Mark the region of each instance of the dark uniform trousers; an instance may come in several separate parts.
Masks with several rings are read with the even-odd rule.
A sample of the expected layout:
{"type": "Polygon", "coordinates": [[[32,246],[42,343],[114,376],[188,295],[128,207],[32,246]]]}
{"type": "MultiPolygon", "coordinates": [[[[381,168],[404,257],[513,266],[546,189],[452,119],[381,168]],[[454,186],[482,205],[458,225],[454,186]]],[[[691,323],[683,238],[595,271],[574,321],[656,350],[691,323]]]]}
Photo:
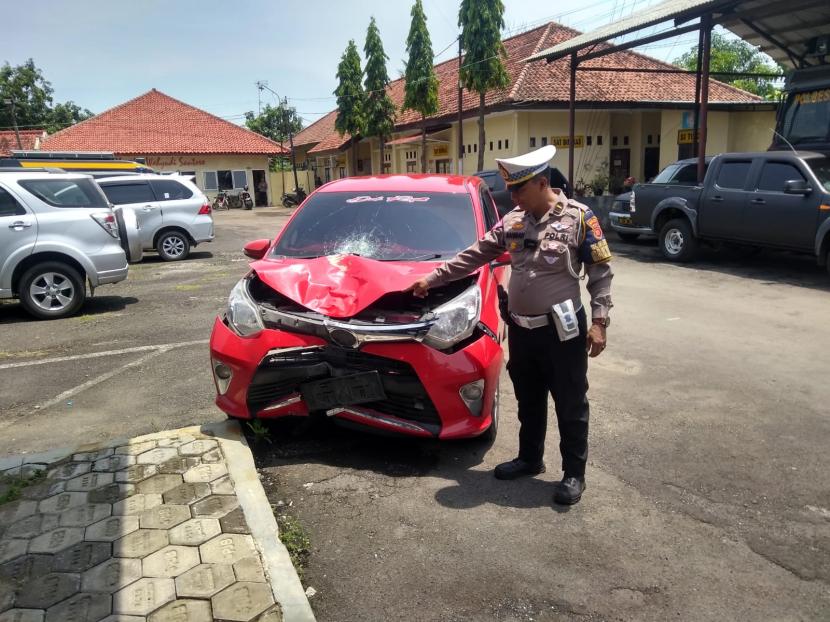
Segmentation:
{"type": "Polygon", "coordinates": [[[579,336],[564,342],[560,341],[555,327],[551,324],[535,329],[525,329],[510,322],[508,339],[509,357],[507,367],[518,403],[518,416],[520,421],[519,458],[533,464],[543,460],[547,421],[548,392],[553,396],[558,423],[563,470],[566,476],[584,477],[587,453],[589,413],[587,372],[588,360],[586,345],[587,333],[585,308],[578,312],[579,336]]]}

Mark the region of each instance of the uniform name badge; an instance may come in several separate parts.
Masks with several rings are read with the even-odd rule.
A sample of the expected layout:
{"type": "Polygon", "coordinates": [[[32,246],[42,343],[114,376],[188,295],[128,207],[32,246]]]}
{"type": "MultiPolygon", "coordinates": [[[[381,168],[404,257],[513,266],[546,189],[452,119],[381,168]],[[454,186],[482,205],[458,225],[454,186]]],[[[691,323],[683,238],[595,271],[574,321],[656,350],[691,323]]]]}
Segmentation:
{"type": "Polygon", "coordinates": [[[561,303],[556,304],[551,307],[554,321],[560,342],[563,342],[574,338],[578,336],[579,330],[576,312],[572,300],[569,299],[561,303]]]}

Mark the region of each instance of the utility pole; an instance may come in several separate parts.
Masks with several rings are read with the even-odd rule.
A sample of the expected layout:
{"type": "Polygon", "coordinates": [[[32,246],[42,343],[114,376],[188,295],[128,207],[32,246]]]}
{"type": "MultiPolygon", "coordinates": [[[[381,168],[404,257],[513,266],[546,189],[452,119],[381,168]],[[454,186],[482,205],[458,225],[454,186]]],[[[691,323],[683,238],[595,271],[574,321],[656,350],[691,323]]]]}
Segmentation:
{"type": "Polygon", "coordinates": [[[463,91],[461,79],[462,57],[462,44],[461,35],[459,35],[458,40],[458,102],[457,119],[458,127],[457,131],[458,149],[458,158],[457,175],[463,175],[463,163],[464,153],[462,116],[462,107],[463,91]]]}
{"type": "Polygon", "coordinates": [[[13,125],[15,132],[18,149],[22,150],[23,148],[16,119],[16,113],[13,99],[5,99],[4,102],[6,105],[10,106],[13,125]]]}
{"type": "Polygon", "coordinates": [[[295,188],[299,186],[296,168],[296,162],[293,144],[293,132],[291,128],[291,121],[288,117],[287,112],[287,97],[280,100],[279,95],[266,84],[268,83],[263,81],[258,83],[263,88],[272,93],[276,98],[278,106],[282,106],[282,110],[280,114],[285,124],[288,134],[291,152],[292,166],[295,185],[295,188]]]}

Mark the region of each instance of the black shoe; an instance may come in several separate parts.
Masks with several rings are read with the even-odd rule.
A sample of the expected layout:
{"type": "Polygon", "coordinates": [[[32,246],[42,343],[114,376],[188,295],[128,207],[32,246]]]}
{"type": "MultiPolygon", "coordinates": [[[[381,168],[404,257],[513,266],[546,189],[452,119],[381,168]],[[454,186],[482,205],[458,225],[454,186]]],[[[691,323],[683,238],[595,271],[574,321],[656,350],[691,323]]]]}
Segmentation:
{"type": "Polygon", "coordinates": [[[498,465],[494,471],[494,475],[497,479],[504,480],[512,480],[527,475],[536,475],[546,472],[546,467],[543,461],[535,464],[529,463],[521,459],[517,458],[515,459],[498,465]]]}
{"type": "Polygon", "coordinates": [[[554,493],[554,502],[563,505],[572,505],[579,502],[586,487],[584,476],[581,478],[565,476],[561,481],[556,484],[556,489],[554,493]]]}

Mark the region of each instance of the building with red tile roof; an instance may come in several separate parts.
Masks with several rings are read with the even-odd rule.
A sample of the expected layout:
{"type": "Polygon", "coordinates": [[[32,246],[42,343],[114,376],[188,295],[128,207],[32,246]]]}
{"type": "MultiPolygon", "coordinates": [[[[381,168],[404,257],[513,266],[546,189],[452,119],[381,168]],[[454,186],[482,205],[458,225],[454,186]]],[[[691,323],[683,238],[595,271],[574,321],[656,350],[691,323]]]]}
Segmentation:
{"type": "Polygon", "coordinates": [[[11,150],[35,150],[39,148],[40,142],[47,134],[44,129],[26,129],[19,130],[20,144],[18,146],[17,135],[14,130],[6,130],[0,131],[0,157],[5,157],[11,155],[11,150]]]}

